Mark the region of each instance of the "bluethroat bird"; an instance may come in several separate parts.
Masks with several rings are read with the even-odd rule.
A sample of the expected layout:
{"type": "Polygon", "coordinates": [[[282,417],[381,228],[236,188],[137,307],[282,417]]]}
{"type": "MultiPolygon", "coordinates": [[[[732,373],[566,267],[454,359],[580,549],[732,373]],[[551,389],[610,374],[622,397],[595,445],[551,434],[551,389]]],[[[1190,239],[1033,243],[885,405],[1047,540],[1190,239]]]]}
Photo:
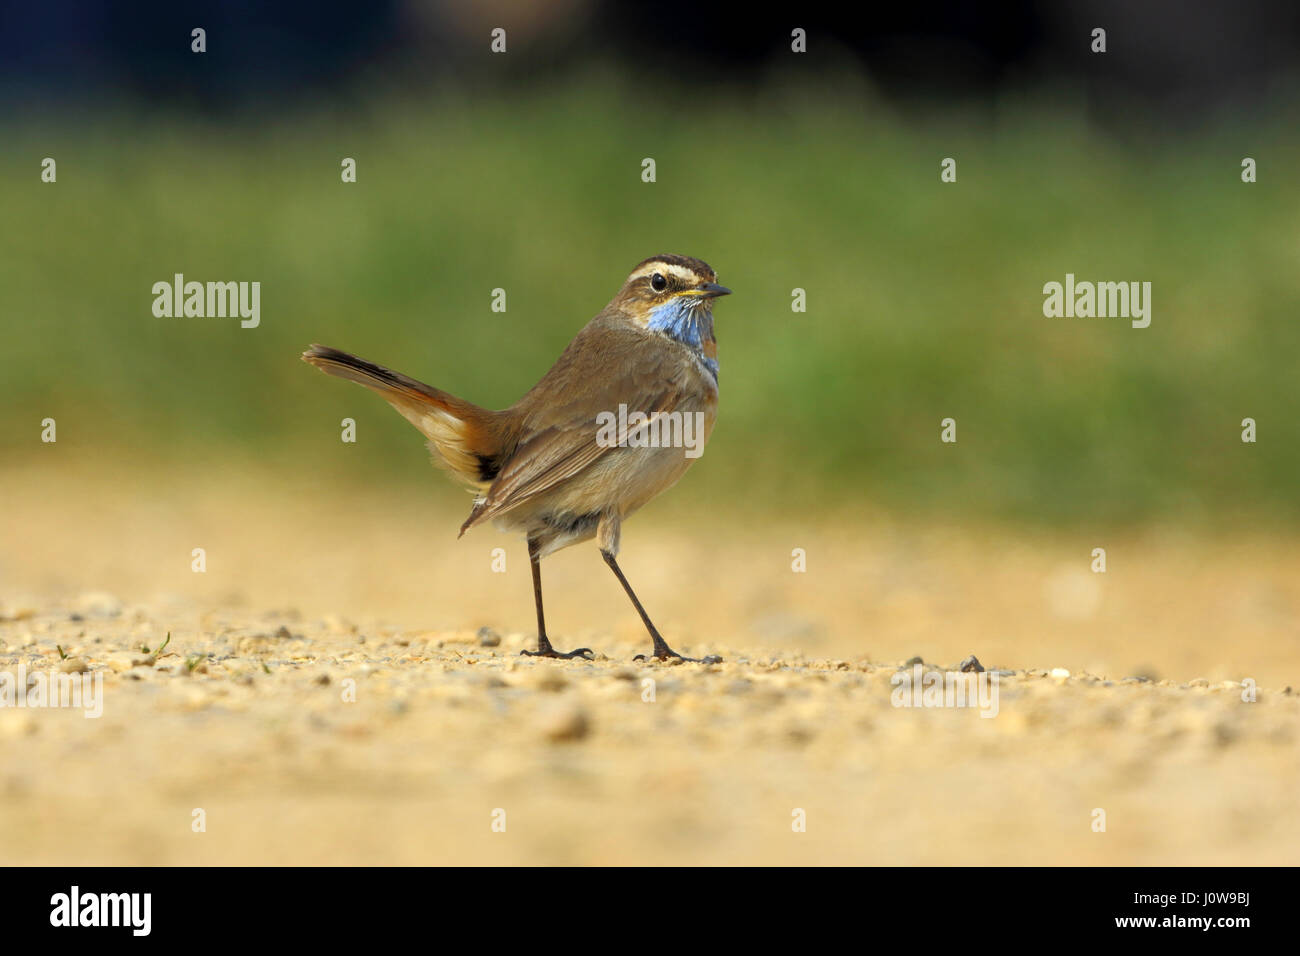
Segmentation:
{"type": "Polygon", "coordinates": [[[537,649],[523,654],[559,658],[589,657],[588,647],[562,654],[552,647],[545,628],[539,561],[551,553],[595,537],[604,559],[628,595],[653,640],[652,657],[689,660],[671,649],[658,632],[617,563],[623,520],[676,482],[700,453],[714,425],[718,396],[718,365],[712,313],[713,299],[730,293],[704,261],[676,254],[646,258],[633,270],[614,299],[581,330],[542,379],[511,407],[498,411],[485,409],[391,370],[328,347],[313,344],[301,357],[326,373],[353,381],[378,393],[425,436],[434,461],[477,495],[460,533],[490,519],[501,529],[524,533],[531,564],[538,629],[537,649]]]}

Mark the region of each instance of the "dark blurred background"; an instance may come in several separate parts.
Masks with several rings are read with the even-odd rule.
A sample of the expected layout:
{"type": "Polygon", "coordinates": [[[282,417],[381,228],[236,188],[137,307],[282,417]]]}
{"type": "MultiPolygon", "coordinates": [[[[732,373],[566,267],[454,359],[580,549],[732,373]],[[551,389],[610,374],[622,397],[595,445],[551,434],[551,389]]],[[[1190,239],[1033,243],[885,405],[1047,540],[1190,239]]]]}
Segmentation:
{"type": "Polygon", "coordinates": [[[1099,117],[1195,122],[1220,109],[1251,109],[1295,82],[1300,44],[1300,5],[1282,0],[1189,3],[1184,0],[1013,0],[984,4],[945,0],[919,5],[805,3],[777,12],[758,4],[589,0],[376,0],[363,4],[244,0],[198,3],[50,1],[0,4],[0,72],[9,107],[36,106],[50,99],[79,103],[120,95],[218,113],[308,101],[378,79],[416,90],[437,79],[480,85],[551,82],[605,59],[653,84],[657,79],[755,91],[772,65],[789,52],[789,28],[804,27],[810,39],[809,69],[850,66],[860,69],[883,94],[899,102],[979,108],[1009,88],[1060,87],[1086,99],[1099,117]],[[174,40],[203,25],[212,41],[198,70],[187,46],[174,40]],[[498,62],[485,56],[488,32],[507,27],[512,56],[498,62]],[[1089,49],[1094,26],[1108,30],[1108,53],[1099,60],[1089,49]]]}

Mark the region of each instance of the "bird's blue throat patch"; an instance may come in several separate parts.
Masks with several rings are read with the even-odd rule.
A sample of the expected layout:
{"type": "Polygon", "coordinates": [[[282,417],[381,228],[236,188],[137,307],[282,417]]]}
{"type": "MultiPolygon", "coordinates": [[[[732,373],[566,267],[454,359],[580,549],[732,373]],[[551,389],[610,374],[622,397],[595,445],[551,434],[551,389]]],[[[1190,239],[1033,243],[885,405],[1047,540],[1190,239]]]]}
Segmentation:
{"type": "Polygon", "coordinates": [[[664,333],[699,353],[699,359],[717,380],[718,361],[703,354],[704,342],[714,340],[713,319],[710,308],[696,300],[677,298],[669,301],[652,310],[647,325],[648,329],[664,333]]]}

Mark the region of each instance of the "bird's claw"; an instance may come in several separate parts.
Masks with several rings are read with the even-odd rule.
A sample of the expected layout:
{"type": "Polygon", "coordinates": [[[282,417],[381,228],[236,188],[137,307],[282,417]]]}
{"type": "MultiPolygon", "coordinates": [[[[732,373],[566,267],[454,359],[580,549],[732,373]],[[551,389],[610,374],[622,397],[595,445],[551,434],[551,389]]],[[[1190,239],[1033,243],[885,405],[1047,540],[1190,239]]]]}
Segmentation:
{"type": "Polygon", "coordinates": [[[559,659],[575,659],[594,660],[594,652],[588,648],[581,648],[565,653],[556,651],[552,648],[549,647],[535,651],[525,649],[520,651],[520,656],[541,657],[559,659]]]}
{"type": "Polygon", "coordinates": [[[647,661],[652,660],[665,661],[670,660],[685,663],[718,664],[723,662],[723,657],[712,655],[701,658],[690,658],[666,648],[662,651],[651,655],[639,654],[634,657],[632,661],[647,661]]]}

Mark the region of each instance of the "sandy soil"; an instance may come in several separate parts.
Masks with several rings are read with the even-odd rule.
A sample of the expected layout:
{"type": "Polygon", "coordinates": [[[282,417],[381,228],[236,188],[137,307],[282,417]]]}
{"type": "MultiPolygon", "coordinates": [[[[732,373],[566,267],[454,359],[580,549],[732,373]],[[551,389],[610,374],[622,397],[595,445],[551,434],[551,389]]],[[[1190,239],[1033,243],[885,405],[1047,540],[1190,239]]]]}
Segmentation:
{"type": "Polygon", "coordinates": [[[624,533],[625,568],[670,641],[683,652],[723,654],[721,666],[633,663],[648,641],[593,549],[576,547],[547,563],[548,615],[556,645],[595,647],[595,662],[536,661],[517,656],[533,640],[528,568],[517,542],[491,532],[455,542],[456,511],[407,499],[278,486],[263,479],[116,479],[9,471],[6,482],[28,506],[7,515],[0,547],[0,674],[67,672],[102,680],[103,716],[88,720],[79,709],[0,709],[1,863],[952,863],[1295,864],[1300,850],[1300,694],[1300,561],[1290,540],[1205,541],[1156,532],[1107,541],[901,526],[855,516],[799,526],[675,513],[638,517],[624,533]],[[948,670],[971,652],[999,674],[996,717],[972,708],[894,706],[892,679],[913,656],[948,670]],[[1088,571],[1094,546],[1108,547],[1107,574],[1088,571]],[[807,549],[808,572],[791,571],[791,549],[807,549]],[[205,548],[207,571],[191,571],[192,548],[205,548]],[[507,571],[491,570],[495,547],[506,547],[507,571]],[[1254,702],[1243,701],[1243,679],[1258,687],[1254,702]]]}

